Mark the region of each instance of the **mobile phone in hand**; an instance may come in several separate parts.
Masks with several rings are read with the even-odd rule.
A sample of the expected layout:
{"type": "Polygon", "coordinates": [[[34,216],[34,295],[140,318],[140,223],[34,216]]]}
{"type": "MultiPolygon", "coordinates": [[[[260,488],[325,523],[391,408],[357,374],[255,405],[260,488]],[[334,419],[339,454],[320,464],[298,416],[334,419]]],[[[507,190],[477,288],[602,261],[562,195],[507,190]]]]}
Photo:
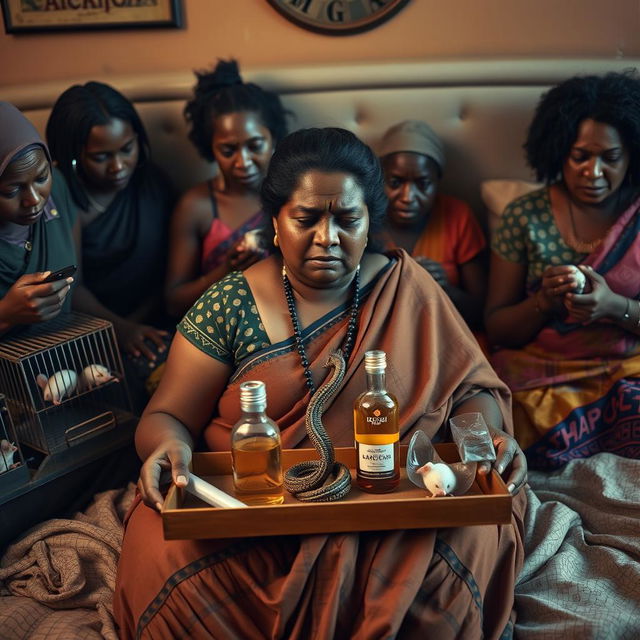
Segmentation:
{"type": "Polygon", "coordinates": [[[77,265],[70,265],[58,270],[53,272],[43,280],[42,280],[40,284],[53,282],[70,277],[75,273],[77,269],[77,265]]]}

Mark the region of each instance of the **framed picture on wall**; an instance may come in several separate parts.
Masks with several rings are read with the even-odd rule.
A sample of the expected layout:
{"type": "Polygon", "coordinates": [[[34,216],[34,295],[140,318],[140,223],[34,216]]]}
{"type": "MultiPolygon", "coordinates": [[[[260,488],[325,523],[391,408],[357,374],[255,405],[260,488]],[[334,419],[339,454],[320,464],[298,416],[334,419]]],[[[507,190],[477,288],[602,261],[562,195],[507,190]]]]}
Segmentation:
{"type": "Polygon", "coordinates": [[[0,0],[6,32],[14,34],[40,32],[79,30],[112,29],[168,28],[181,28],[183,24],[183,11],[182,0],[0,0]]]}

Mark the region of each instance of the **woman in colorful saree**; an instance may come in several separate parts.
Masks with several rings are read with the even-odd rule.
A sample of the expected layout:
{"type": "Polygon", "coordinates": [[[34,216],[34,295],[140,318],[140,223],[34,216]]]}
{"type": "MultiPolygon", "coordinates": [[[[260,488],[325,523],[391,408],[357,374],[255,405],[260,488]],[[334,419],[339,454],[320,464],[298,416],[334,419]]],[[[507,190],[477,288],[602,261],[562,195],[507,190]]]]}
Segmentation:
{"type": "Polygon", "coordinates": [[[165,374],[140,423],[135,439],[143,464],[135,503],[128,514],[118,574],[114,607],[122,637],[188,638],[498,638],[511,628],[514,582],[522,562],[522,523],[527,462],[510,433],[509,392],[495,375],[452,303],[428,273],[401,250],[385,255],[372,251],[370,238],[384,217],[386,205],[381,170],[374,153],[351,133],[341,129],[307,129],[291,134],[279,144],[262,189],[262,203],[274,226],[279,252],[241,272],[234,272],[209,288],[186,314],[173,341],[165,374]],[[400,404],[401,439],[405,442],[418,427],[435,438],[452,414],[481,410],[490,426],[498,457],[494,464],[514,494],[512,525],[460,528],[196,541],[164,541],[162,537],[160,475],[167,472],[179,487],[187,482],[192,449],[202,442],[208,450],[229,450],[231,426],[239,419],[239,386],[244,380],[263,380],[267,388],[270,416],[279,423],[284,448],[311,447],[304,425],[305,411],[313,392],[328,374],[325,365],[330,351],[343,348],[348,370],[322,421],[336,446],[353,445],[352,406],[365,384],[364,353],[374,347],[387,351],[387,376],[400,404]]]}
{"type": "Polygon", "coordinates": [[[548,186],[519,198],[507,207],[494,238],[486,326],[491,342],[501,347],[491,359],[496,370],[513,391],[516,438],[526,452],[530,465],[543,469],[557,468],[574,458],[583,458],[604,450],[628,457],[639,457],[640,336],[640,80],[634,72],[572,78],[550,90],[539,102],[525,145],[529,164],[548,186]]]}

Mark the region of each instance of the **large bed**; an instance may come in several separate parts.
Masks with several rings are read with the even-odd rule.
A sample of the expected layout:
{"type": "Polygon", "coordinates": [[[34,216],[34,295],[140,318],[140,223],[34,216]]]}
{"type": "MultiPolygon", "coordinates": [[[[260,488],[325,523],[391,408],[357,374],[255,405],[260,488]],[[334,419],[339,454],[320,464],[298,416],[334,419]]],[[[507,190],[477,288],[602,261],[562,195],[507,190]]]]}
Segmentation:
{"type": "MultiPolygon", "coordinates": [[[[442,190],[468,200],[484,223],[489,210],[500,214],[500,195],[530,179],[521,148],[538,96],[552,84],[577,73],[602,73],[637,66],[638,60],[486,60],[432,63],[412,60],[402,64],[324,66],[246,70],[246,78],[278,90],[294,115],[290,127],[335,125],[351,129],[374,147],[387,126],[406,118],[425,119],[435,128],[445,143],[447,162],[442,190]],[[500,192],[488,194],[489,185],[500,192]]],[[[516,589],[516,637],[537,639],[640,639],[640,487],[640,462],[601,453],[587,460],[571,462],[558,473],[530,472],[526,538],[526,561],[516,589]]],[[[117,638],[110,609],[122,531],[122,517],[133,496],[133,485],[97,495],[92,505],[76,518],[42,522],[5,550],[0,569],[0,639],[117,638]]],[[[201,160],[188,142],[182,110],[194,80],[192,74],[156,74],[152,76],[82,78],[108,81],[135,101],[150,134],[153,156],[181,191],[213,173],[215,168],[201,160]]],[[[3,97],[20,107],[42,132],[53,101],[70,82],[3,88],[3,97]]]]}

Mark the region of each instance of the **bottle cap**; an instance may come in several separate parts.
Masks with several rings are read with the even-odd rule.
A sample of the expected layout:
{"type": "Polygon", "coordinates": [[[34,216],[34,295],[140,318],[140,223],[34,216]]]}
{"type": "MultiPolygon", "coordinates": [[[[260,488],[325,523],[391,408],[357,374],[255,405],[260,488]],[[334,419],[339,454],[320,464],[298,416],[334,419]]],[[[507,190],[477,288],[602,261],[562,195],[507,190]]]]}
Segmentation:
{"type": "Polygon", "coordinates": [[[373,373],[384,372],[386,368],[386,352],[379,350],[374,350],[365,352],[365,371],[368,373],[373,373]]]}
{"type": "Polygon", "coordinates": [[[244,411],[251,412],[264,411],[267,405],[266,390],[264,382],[260,381],[246,381],[240,385],[240,399],[241,409],[244,411]]]}

